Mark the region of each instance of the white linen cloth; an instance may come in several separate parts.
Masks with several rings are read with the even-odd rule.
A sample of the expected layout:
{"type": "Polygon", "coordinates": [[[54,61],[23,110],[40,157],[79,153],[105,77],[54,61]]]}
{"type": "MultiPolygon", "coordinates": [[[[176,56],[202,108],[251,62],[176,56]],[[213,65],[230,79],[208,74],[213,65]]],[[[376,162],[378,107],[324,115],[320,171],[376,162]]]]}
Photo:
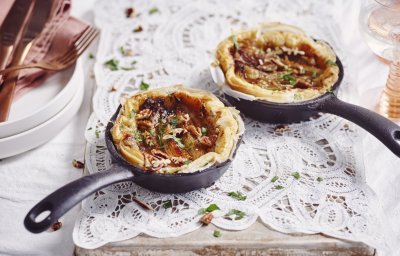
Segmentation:
{"type": "MultiPolygon", "coordinates": [[[[44,146],[19,156],[6,159],[0,162],[0,255],[73,255],[72,231],[77,210],[76,208],[62,218],[63,226],[58,232],[45,232],[38,235],[32,234],[25,230],[22,223],[26,213],[34,204],[59,187],[82,175],[80,170],[73,168],[71,163],[73,159],[82,159],[85,141],[83,133],[90,112],[91,92],[91,84],[90,73],[86,68],[86,86],[85,99],[79,113],[59,135],[44,146]]],[[[388,66],[380,62],[363,42],[358,27],[358,9],[360,1],[340,1],[335,10],[338,24],[342,33],[340,40],[345,44],[352,56],[350,56],[358,66],[357,85],[358,95],[354,95],[354,100],[369,108],[373,108],[376,101],[376,96],[365,93],[370,89],[381,88],[385,83],[388,71],[388,66]]],[[[364,141],[364,153],[367,182],[377,194],[393,228],[398,233],[392,234],[399,242],[392,255],[400,255],[400,159],[395,156],[371,135],[366,134],[364,141]]],[[[91,16],[94,1],[73,1],[72,13],[76,16],[84,19],[91,16]]]]}

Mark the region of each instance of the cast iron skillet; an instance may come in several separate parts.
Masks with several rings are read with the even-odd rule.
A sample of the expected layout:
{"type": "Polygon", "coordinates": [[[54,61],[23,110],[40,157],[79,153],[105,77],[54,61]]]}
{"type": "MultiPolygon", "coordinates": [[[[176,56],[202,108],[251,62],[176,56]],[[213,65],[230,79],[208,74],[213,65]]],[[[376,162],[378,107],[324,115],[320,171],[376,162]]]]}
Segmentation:
{"type": "MultiPolygon", "coordinates": [[[[32,233],[39,233],[46,230],[62,216],[77,204],[90,195],[104,187],[117,182],[130,181],[150,190],[163,193],[182,193],[211,186],[216,180],[220,178],[230,165],[231,160],[229,159],[222,163],[210,167],[204,170],[192,173],[170,174],[162,174],[143,171],[142,169],[133,166],[122,157],[116,149],[112,139],[111,130],[121,107],[121,104],[108,124],[105,133],[105,137],[107,148],[113,160],[113,165],[106,171],[85,176],[70,183],[62,187],[51,194],[38,203],[30,210],[25,218],[24,223],[25,227],[32,233]],[[40,221],[36,221],[37,216],[47,211],[51,212],[47,217],[40,221]]],[[[233,154],[234,157],[241,141],[240,137],[233,154]]],[[[229,103],[224,105],[230,105],[229,103]]]]}
{"type": "Polygon", "coordinates": [[[277,103],[259,100],[249,101],[251,100],[238,99],[227,94],[225,94],[227,100],[245,115],[262,122],[283,124],[288,123],[292,123],[309,120],[312,116],[317,116],[319,112],[330,113],[344,118],[355,123],[366,130],[373,135],[379,140],[397,156],[400,157],[400,127],[391,121],[378,114],[364,108],[339,100],[336,96],[344,75],[343,67],[339,58],[337,58],[336,63],[339,68],[339,74],[338,81],[332,86],[332,92],[328,92],[314,99],[301,102],[291,103],[277,103]]]}

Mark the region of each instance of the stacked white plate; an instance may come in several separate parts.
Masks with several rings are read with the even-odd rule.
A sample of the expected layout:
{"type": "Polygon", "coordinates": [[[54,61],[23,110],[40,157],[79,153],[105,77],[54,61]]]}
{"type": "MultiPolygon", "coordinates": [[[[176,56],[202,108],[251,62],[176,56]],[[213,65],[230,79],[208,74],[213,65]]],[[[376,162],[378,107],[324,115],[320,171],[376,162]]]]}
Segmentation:
{"type": "Polygon", "coordinates": [[[84,88],[84,82],[83,71],[79,60],[75,65],[63,71],[58,72],[45,81],[42,85],[29,92],[24,95],[13,104],[10,113],[9,119],[5,122],[0,123],[0,159],[16,155],[32,149],[39,146],[48,141],[58,134],[68,123],[77,112],[83,100],[84,88]]]}

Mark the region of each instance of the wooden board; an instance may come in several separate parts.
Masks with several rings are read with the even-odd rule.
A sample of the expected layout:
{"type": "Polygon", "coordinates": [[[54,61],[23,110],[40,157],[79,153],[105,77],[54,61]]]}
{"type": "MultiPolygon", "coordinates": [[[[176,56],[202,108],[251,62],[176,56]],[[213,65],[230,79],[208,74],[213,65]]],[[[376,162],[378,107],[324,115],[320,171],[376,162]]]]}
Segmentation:
{"type": "Polygon", "coordinates": [[[253,256],[258,255],[375,255],[375,250],[362,243],[351,242],[320,235],[304,235],[306,234],[292,235],[286,234],[271,230],[261,223],[257,222],[249,228],[243,231],[229,231],[221,230],[222,236],[218,238],[213,237],[213,232],[216,228],[212,225],[207,226],[185,235],[179,237],[162,239],[150,237],[142,235],[128,240],[111,243],[94,250],[89,250],[77,247],[75,251],[75,256],[112,256],[116,255],[131,256],[141,255],[152,256],[171,255],[175,256],[192,255],[249,255],[253,256]]]}

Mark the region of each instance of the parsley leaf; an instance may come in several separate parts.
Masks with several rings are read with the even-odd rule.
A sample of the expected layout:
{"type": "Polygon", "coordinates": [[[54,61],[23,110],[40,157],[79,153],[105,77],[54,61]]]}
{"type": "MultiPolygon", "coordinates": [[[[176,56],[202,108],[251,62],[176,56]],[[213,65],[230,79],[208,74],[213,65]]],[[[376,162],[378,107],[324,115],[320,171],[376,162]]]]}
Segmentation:
{"type": "Polygon", "coordinates": [[[279,179],[279,177],[278,176],[274,176],[271,180],[272,183],[273,181],[273,183],[279,179]]]}
{"type": "Polygon", "coordinates": [[[247,196],[243,195],[241,192],[237,191],[238,192],[229,192],[228,195],[229,196],[235,199],[242,201],[246,200],[247,196]]]}
{"type": "Polygon", "coordinates": [[[218,230],[214,230],[213,235],[215,237],[221,237],[222,235],[220,231],[218,230]]]}
{"type": "Polygon", "coordinates": [[[159,10],[157,7],[154,7],[150,9],[148,13],[151,15],[160,11],[159,10]]]}
{"type": "Polygon", "coordinates": [[[151,85],[143,81],[142,80],[140,86],[139,84],[139,89],[142,90],[147,90],[150,86],[151,85]]]}
{"type": "Polygon", "coordinates": [[[337,66],[336,62],[335,62],[331,60],[328,60],[327,59],[326,64],[333,66],[337,66]]]}
{"type": "Polygon", "coordinates": [[[181,138],[177,138],[177,137],[171,134],[170,134],[163,136],[163,140],[171,139],[175,140],[173,141],[179,146],[177,147],[184,148],[185,148],[185,145],[181,142],[181,138]]]}
{"type": "Polygon", "coordinates": [[[323,181],[323,178],[321,177],[317,177],[317,181],[319,182],[323,181]]]}
{"type": "Polygon", "coordinates": [[[278,186],[275,186],[275,189],[279,190],[284,189],[284,187],[280,185],[276,185],[278,186]]]}
{"type": "Polygon", "coordinates": [[[176,128],[178,124],[178,118],[175,117],[171,118],[170,123],[170,125],[173,127],[171,128],[176,128]]]}
{"type": "Polygon", "coordinates": [[[238,220],[243,219],[246,215],[246,213],[242,211],[235,209],[230,209],[228,213],[224,216],[233,220],[238,220]]]}
{"type": "Polygon", "coordinates": [[[300,178],[301,177],[299,172],[295,172],[291,174],[296,180],[299,180],[300,178]]]}
{"type": "Polygon", "coordinates": [[[99,137],[99,132],[96,128],[95,133],[97,140],[99,137]]]}
{"type": "Polygon", "coordinates": [[[163,208],[168,209],[168,208],[172,208],[172,201],[170,200],[166,201],[165,201],[163,205],[163,208]]]}
{"type": "Polygon", "coordinates": [[[295,85],[297,82],[296,78],[293,76],[291,72],[289,72],[287,73],[282,75],[281,78],[285,81],[289,82],[290,85],[295,85]]]}
{"type": "Polygon", "coordinates": [[[93,59],[94,57],[95,56],[91,53],[89,53],[88,57],[90,58],[88,59],[93,59]]]}
{"type": "Polygon", "coordinates": [[[115,71],[119,69],[119,61],[115,59],[111,59],[107,61],[104,64],[106,67],[112,71],[115,71]]]}
{"type": "Polygon", "coordinates": [[[302,100],[302,95],[300,94],[295,93],[294,95],[294,99],[297,100],[302,100]]]}
{"type": "Polygon", "coordinates": [[[220,210],[221,209],[217,206],[219,205],[214,204],[210,204],[207,208],[201,208],[199,211],[199,213],[203,214],[207,212],[212,212],[216,210],[220,210]]]}
{"type": "Polygon", "coordinates": [[[311,73],[312,78],[316,78],[317,76],[317,75],[316,71],[312,70],[311,73]]]}

